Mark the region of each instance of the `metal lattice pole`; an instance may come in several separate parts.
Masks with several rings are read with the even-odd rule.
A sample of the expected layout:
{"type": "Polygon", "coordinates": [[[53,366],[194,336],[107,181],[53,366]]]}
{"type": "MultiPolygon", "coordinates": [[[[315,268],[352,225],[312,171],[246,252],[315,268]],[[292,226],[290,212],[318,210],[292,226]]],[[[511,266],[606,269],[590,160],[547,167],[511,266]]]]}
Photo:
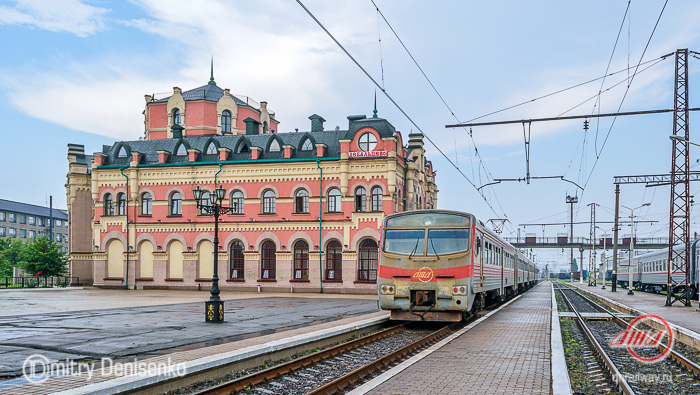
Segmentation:
{"type": "Polygon", "coordinates": [[[674,100],[674,118],[672,146],[670,216],[669,227],[669,241],[667,291],[666,305],[669,306],[678,300],[686,306],[690,306],[690,274],[687,268],[690,256],[689,245],[690,232],[689,161],[689,119],[688,96],[688,65],[687,61],[688,49],[678,49],[676,53],[676,66],[674,100]],[[676,297],[673,293],[674,289],[682,290],[681,294],[676,297]],[[674,250],[674,245],[680,245],[684,247],[674,250]]]}

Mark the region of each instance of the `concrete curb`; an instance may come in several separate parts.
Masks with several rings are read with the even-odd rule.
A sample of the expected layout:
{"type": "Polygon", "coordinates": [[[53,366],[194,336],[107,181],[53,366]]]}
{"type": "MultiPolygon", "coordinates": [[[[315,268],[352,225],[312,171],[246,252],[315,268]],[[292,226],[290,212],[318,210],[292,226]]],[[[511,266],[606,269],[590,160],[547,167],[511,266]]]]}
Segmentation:
{"type": "Polygon", "coordinates": [[[572,390],[565,357],[559,319],[558,309],[554,287],[552,285],[552,306],[551,329],[551,361],[552,395],[567,395],[572,394],[572,390]]]}
{"type": "MultiPolygon", "coordinates": [[[[347,324],[332,328],[295,336],[285,339],[278,340],[233,351],[209,356],[181,363],[188,375],[235,362],[270,353],[274,351],[310,343],[322,339],[338,335],[348,331],[361,329],[389,321],[388,316],[363,320],[353,324],[347,324]]],[[[90,395],[115,394],[136,391],[141,388],[168,381],[176,377],[175,371],[180,371],[173,366],[173,372],[164,372],[153,376],[129,375],[98,383],[83,386],[54,393],[62,395],[90,395]]]]}
{"type": "Polygon", "coordinates": [[[370,391],[381,384],[390,379],[407,368],[423,359],[465,333],[474,327],[520,298],[524,294],[520,294],[497,309],[487,314],[463,328],[448,337],[426,349],[382,374],[367,382],[361,386],[356,388],[352,391],[347,393],[347,395],[363,395],[370,391]]]}

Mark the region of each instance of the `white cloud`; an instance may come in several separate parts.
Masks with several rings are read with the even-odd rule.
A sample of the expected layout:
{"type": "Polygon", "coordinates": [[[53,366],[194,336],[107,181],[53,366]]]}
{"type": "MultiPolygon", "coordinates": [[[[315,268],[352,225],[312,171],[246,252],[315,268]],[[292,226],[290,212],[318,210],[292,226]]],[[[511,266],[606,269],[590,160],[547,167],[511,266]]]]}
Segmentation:
{"type": "Polygon", "coordinates": [[[0,6],[0,24],[28,25],[55,32],[68,32],[81,37],[85,37],[104,29],[103,16],[110,10],[89,5],[76,0],[52,0],[48,1],[36,0],[18,0],[14,7],[0,6]]]}

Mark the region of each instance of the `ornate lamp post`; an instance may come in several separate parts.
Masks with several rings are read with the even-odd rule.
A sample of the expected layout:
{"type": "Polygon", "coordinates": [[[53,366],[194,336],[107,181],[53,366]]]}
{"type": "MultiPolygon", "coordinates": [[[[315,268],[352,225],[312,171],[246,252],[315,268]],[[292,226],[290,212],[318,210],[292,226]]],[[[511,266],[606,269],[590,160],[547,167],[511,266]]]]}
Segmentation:
{"type": "Polygon", "coordinates": [[[213,270],[212,285],[209,299],[205,304],[205,322],[210,323],[217,323],[224,322],[224,303],[220,298],[218,270],[218,258],[219,242],[218,238],[219,216],[224,214],[236,212],[236,207],[226,207],[221,204],[224,200],[226,191],[220,186],[216,189],[209,199],[203,199],[205,191],[198,187],[194,189],[194,196],[197,203],[197,207],[200,212],[214,215],[215,221],[214,249],[213,270]]]}

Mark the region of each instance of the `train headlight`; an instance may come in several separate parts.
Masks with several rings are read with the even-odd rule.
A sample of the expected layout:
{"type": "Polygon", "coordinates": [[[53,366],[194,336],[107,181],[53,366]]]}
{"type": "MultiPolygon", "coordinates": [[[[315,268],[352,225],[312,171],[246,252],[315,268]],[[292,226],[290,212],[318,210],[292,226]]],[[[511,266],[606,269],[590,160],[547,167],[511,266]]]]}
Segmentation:
{"type": "Polygon", "coordinates": [[[467,289],[467,287],[465,286],[454,286],[453,285],[452,290],[453,295],[466,295],[467,289]]]}
{"type": "Polygon", "coordinates": [[[392,285],[382,285],[380,288],[380,290],[381,294],[386,295],[384,294],[393,295],[395,292],[395,287],[392,285]]]}

